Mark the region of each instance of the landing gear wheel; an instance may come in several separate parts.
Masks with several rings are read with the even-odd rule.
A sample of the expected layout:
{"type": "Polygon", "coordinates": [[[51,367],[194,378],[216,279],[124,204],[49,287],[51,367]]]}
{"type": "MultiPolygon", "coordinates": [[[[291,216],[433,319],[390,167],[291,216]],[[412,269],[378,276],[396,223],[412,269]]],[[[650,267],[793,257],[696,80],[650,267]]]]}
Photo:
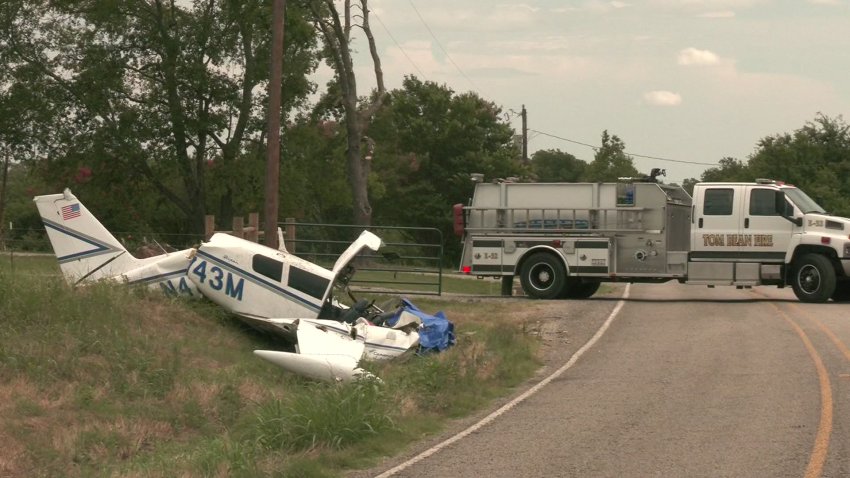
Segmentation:
{"type": "Polygon", "coordinates": [[[520,280],[523,290],[527,296],[537,299],[555,299],[559,297],[566,281],[566,271],[562,262],[553,254],[540,252],[534,254],[524,261],[521,271],[520,280]]]}
{"type": "Polygon", "coordinates": [[[836,273],[830,260],[823,255],[810,253],[802,256],[793,264],[791,281],[794,292],[800,301],[819,303],[825,302],[834,294],[836,287],[836,273]]]}
{"type": "Polygon", "coordinates": [[[569,299],[585,299],[590,297],[597,292],[601,285],[601,283],[597,281],[590,281],[584,282],[580,281],[576,281],[570,285],[564,292],[563,297],[569,299]]]}
{"type": "Polygon", "coordinates": [[[839,282],[836,286],[836,288],[831,297],[835,302],[846,302],[850,301],[850,282],[844,281],[846,282],[839,282]]]}

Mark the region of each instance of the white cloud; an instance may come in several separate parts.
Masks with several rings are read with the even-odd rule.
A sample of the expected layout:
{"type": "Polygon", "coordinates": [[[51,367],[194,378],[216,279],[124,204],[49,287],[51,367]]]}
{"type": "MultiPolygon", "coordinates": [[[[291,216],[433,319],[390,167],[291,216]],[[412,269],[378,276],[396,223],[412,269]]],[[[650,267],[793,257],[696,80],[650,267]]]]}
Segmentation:
{"type": "Polygon", "coordinates": [[[676,93],[668,91],[651,91],[643,94],[643,99],[648,104],[658,106],[679,106],[682,102],[682,96],[676,93]]]}
{"type": "Polygon", "coordinates": [[[706,18],[719,19],[734,18],[736,15],[734,11],[728,10],[722,11],[715,11],[703,13],[698,15],[699,18],[706,18]]]}
{"type": "Polygon", "coordinates": [[[771,0],[651,0],[652,4],[669,7],[684,8],[694,7],[715,9],[716,8],[729,8],[733,9],[750,8],[763,3],[767,3],[771,0]]]}
{"type": "Polygon", "coordinates": [[[518,4],[503,4],[497,5],[497,8],[518,9],[524,9],[534,13],[538,12],[540,9],[539,7],[535,7],[524,3],[518,4]]]}
{"type": "Polygon", "coordinates": [[[536,24],[539,13],[539,9],[523,4],[499,5],[485,9],[461,8],[440,8],[429,5],[419,8],[420,13],[431,29],[436,31],[445,30],[455,31],[494,32],[522,31],[532,27],[536,24]]]}
{"type": "Polygon", "coordinates": [[[680,51],[678,57],[678,64],[686,66],[697,65],[715,65],[719,63],[720,59],[718,55],[708,50],[701,50],[691,47],[692,48],[687,48],[680,51]]]}
{"type": "Polygon", "coordinates": [[[559,7],[549,10],[554,13],[582,12],[603,13],[607,13],[611,11],[627,8],[632,6],[631,4],[617,0],[608,1],[590,0],[577,7],[559,7]]]}

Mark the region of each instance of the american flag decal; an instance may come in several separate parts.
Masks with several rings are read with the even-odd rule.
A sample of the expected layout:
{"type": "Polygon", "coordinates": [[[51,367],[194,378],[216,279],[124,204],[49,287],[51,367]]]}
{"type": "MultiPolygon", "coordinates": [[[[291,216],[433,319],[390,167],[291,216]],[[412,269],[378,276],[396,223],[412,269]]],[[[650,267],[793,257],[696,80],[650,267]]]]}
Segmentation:
{"type": "Polygon", "coordinates": [[[81,215],[79,202],[74,204],[61,207],[62,216],[63,220],[67,220],[77,218],[81,215]]]}

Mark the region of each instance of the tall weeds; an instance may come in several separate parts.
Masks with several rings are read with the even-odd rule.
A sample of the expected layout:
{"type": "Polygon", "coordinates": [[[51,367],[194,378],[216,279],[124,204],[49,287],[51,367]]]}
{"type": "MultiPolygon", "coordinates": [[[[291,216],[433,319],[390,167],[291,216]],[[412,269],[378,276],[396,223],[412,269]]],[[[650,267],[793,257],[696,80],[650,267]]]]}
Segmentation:
{"type": "MultiPolygon", "coordinates": [[[[183,476],[333,476],[347,467],[364,465],[371,458],[396,451],[425,431],[434,431],[447,419],[479,408],[532,373],[535,367],[535,342],[522,332],[522,325],[476,305],[442,302],[460,334],[457,346],[444,353],[421,357],[412,354],[390,362],[362,364],[383,380],[336,384],[314,383],[285,372],[253,357],[252,349],[284,348],[283,344],[250,331],[218,307],[206,302],[174,302],[158,294],[114,284],[70,288],[60,277],[22,273],[18,263],[14,272],[0,266],[0,444],[0,476],[135,476],[158,477],[183,476]]],[[[423,300],[419,304],[425,311],[436,306],[423,300]]]]}

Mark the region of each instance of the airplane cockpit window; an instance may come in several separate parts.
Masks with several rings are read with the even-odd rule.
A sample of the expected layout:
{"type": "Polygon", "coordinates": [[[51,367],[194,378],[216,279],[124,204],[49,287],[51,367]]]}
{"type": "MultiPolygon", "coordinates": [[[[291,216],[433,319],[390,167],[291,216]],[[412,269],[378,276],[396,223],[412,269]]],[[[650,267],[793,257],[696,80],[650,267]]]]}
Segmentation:
{"type": "Polygon", "coordinates": [[[258,254],[255,254],[252,259],[252,266],[254,271],[275,281],[280,282],[282,278],[283,262],[258,254]]]}
{"type": "Polygon", "coordinates": [[[305,293],[317,299],[322,299],[328,287],[329,280],[320,276],[316,275],[293,266],[290,266],[289,270],[288,285],[292,288],[305,293]]]}

